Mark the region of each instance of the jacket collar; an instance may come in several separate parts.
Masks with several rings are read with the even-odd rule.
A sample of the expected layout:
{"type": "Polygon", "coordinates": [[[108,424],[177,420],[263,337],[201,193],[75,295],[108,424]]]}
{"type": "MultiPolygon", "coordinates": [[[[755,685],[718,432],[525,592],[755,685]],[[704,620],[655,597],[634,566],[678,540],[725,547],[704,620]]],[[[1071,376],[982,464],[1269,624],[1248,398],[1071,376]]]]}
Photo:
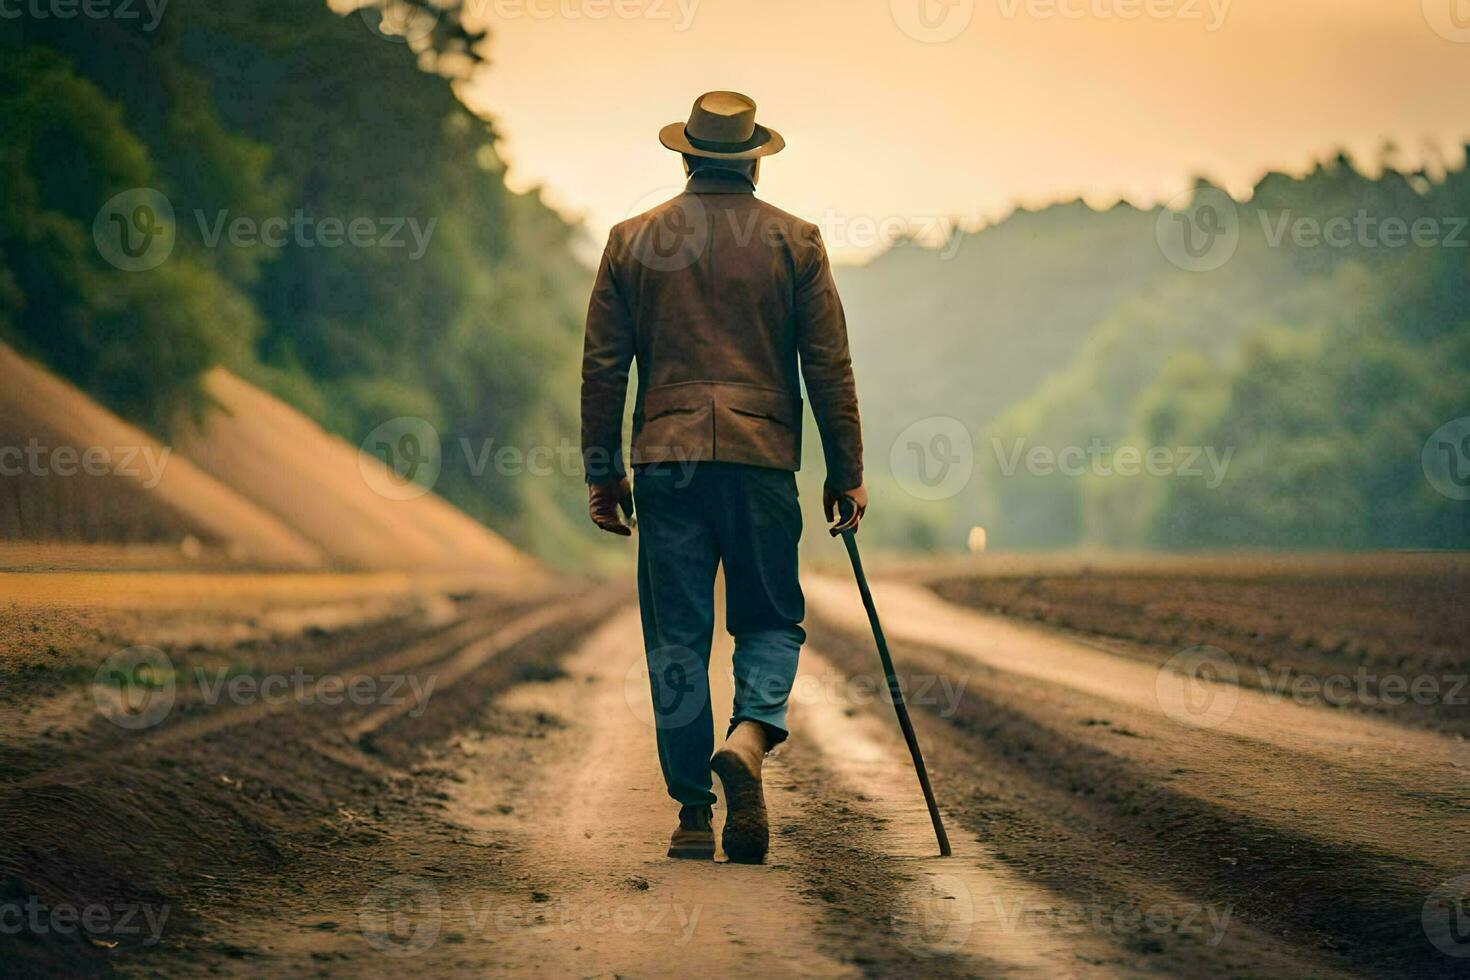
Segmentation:
{"type": "Polygon", "coordinates": [[[756,185],[744,175],[732,171],[715,168],[710,168],[697,171],[689,178],[685,189],[686,193],[705,194],[754,194],[756,185]]]}

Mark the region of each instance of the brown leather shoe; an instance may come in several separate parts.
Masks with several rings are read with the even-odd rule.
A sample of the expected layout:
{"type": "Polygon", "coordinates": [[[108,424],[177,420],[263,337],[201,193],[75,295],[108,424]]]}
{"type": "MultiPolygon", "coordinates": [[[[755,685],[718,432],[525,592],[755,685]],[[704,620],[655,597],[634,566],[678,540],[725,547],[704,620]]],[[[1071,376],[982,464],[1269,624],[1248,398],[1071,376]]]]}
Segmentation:
{"type": "Polygon", "coordinates": [[[721,749],[712,758],[711,767],[722,783],[727,814],[722,834],[722,846],[730,862],[756,864],[762,863],[768,851],[769,835],[767,816],[763,796],[761,770],[764,754],[770,746],[764,730],[758,723],[746,721],[737,726],[721,749]]]}
{"type": "Polygon", "coordinates": [[[714,836],[712,826],[712,814],[710,806],[683,806],[680,812],[679,825],[672,836],[667,856],[671,858],[705,860],[712,860],[715,852],[714,836]]]}

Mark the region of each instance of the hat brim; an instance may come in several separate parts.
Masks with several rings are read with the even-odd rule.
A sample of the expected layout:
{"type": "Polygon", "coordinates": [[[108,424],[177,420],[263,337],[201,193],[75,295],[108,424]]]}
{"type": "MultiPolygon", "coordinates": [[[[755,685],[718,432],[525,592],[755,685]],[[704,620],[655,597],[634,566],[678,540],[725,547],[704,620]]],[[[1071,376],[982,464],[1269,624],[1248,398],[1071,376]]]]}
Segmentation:
{"type": "Polygon", "coordinates": [[[752,159],[772,155],[781,151],[785,146],[784,138],[776,131],[757,124],[749,145],[735,151],[721,151],[700,147],[691,142],[687,135],[684,122],[675,122],[664,127],[660,132],[660,142],[664,147],[677,152],[706,158],[734,160],[752,159]]]}

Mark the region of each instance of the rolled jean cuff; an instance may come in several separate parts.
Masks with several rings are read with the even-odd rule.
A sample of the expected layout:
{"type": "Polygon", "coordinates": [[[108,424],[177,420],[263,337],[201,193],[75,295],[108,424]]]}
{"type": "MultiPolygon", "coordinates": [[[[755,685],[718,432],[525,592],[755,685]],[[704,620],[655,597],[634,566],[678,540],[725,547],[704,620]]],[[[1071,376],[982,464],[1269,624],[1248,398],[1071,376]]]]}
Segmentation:
{"type": "Polygon", "coordinates": [[[761,725],[767,736],[767,752],[788,739],[789,733],[785,725],[786,710],[784,706],[778,711],[762,712],[742,711],[733,716],[726,734],[726,739],[742,721],[751,721],[761,725]]]}
{"type": "Polygon", "coordinates": [[[669,788],[670,795],[682,806],[712,806],[719,801],[710,788],[681,785],[676,785],[669,788]]]}

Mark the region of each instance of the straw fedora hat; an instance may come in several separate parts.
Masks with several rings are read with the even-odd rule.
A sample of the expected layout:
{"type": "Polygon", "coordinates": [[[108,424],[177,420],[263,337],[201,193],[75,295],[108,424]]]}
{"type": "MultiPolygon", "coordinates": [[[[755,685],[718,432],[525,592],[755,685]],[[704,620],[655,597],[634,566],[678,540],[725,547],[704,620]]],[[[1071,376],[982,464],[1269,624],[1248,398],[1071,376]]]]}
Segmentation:
{"type": "Polygon", "coordinates": [[[730,160],[753,159],[775,154],[785,147],[785,141],[779,133],[756,123],[756,103],[746,95],[728,91],[714,91],[700,96],[695,102],[687,122],[673,122],[660,131],[660,142],[668,149],[695,156],[730,160]]]}

